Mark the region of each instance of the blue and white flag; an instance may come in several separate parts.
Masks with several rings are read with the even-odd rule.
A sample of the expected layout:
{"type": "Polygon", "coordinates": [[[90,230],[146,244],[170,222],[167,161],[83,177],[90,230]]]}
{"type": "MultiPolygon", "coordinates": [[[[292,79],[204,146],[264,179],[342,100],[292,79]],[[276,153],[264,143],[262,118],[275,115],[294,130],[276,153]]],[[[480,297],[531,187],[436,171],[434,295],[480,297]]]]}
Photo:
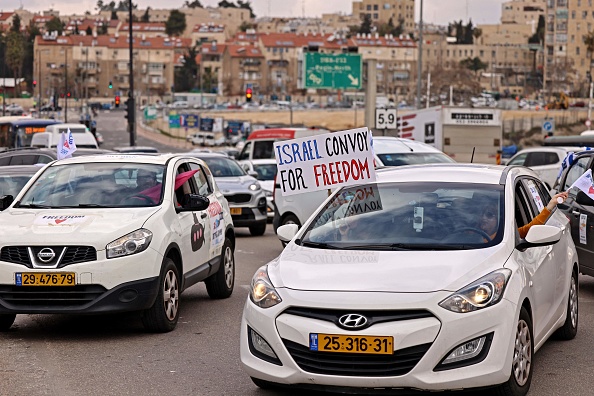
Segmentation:
{"type": "Polygon", "coordinates": [[[560,178],[564,170],[573,164],[574,160],[574,152],[568,152],[566,156],[563,160],[561,164],[561,167],[558,174],[557,179],[560,178]]]}
{"type": "Polygon", "coordinates": [[[591,169],[589,169],[573,183],[570,188],[576,187],[582,191],[592,199],[594,199],[594,182],[591,169]]]}
{"type": "Polygon", "coordinates": [[[57,156],[58,160],[72,157],[72,155],[77,149],[75,141],[69,128],[67,133],[63,132],[60,137],[60,141],[57,147],[57,156]]]}

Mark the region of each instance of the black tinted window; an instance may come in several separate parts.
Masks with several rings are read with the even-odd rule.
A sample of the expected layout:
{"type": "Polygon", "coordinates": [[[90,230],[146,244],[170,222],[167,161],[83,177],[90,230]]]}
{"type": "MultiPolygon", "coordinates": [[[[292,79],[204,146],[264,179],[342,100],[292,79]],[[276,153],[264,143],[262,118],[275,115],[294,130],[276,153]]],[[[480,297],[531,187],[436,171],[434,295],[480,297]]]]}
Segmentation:
{"type": "Polygon", "coordinates": [[[11,160],[10,165],[33,165],[37,163],[38,155],[15,155],[17,156],[13,156],[11,160]]]}
{"type": "Polygon", "coordinates": [[[533,152],[529,153],[526,161],[525,166],[529,167],[534,166],[538,166],[555,164],[559,162],[559,158],[557,154],[552,152],[533,152]]]}

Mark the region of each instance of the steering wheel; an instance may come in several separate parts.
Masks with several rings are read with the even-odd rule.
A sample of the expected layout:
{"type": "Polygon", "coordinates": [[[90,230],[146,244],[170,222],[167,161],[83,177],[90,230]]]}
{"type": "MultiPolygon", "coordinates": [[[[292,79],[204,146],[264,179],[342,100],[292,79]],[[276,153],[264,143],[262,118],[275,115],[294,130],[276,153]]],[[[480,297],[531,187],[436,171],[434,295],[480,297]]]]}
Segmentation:
{"type": "Polygon", "coordinates": [[[449,232],[448,239],[453,235],[465,232],[473,232],[480,235],[485,238],[487,242],[491,242],[491,238],[487,233],[480,229],[472,227],[462,227],[449,232]]]}
{"type": "Polygon", "coordinates": [[[130,200],[138,199],[142,200],[148,204],[155,204],[155,203],[152,198],[146,195],[142,194],[135,194],[135,195],[128,197],[123,200],[123,202],[126,202],[130,200]]]}

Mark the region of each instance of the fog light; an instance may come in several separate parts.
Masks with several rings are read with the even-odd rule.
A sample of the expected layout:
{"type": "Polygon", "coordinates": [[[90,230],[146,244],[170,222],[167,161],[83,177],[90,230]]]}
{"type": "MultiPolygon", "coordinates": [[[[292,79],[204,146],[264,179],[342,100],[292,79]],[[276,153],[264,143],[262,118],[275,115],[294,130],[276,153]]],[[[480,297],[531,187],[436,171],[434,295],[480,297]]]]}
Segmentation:
{"type": "Polygon", "coordinates": [[[266,340],[256,332],[248,326],[248,340],[249,348],[253,355],[261,359],[274,364],[278,365],[282,365],[282,364],[273,350],[266,340]]]}
{"type": "Polygon", "coordinates": [[[457,347],[452,351],[450,353],[442,363],[444,365],[457,362],[464,360],[470,359],[476,357],[482,350],[486,340],[486,336],[482,336],[482,337],[472,340],[461,345],[457,347]]]}

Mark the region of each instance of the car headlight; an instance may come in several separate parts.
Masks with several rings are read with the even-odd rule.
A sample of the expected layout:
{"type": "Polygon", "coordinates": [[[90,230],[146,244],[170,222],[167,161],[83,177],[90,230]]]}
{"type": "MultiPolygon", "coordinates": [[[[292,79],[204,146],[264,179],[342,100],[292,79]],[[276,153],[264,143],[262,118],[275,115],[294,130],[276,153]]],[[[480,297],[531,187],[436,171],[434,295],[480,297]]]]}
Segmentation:
{"type": "Polygon", "coordinates": [[[248,188],[250,189],[248,190],[255,191],[260,190],[261,188],[260,184],[257,182],[253,182],[255,183],[250,184],[248,188]]]}
{"type": "Polygon", "coordinates": [[[511,270],[507,269],[499,269],[481,278],[453,294],[448,297],[439,303],[441,307],[453,312],[462,313],[472,312],[486,307],[494,305],[500,301],[503,295],[506,286],[511,274],[511,270]]]}
{"type": "Polygon", "coordinates": [[[120,238],[110,243],[106,247],[106,254],[107,258],[114,258],[138,253],[147,249],[152,239],[153,233],[146,229],[139,229],[120,238]]]}
{"type": "Polygon", "coordinates": [[[261,308],[269,308],[281,302],[281,298],[273,286],[267,274],[267,266],[262,266],[253,277],[251,283],[250,298],[252,302],[261,308]]]}
{"type": "Polygon", "coordinates": [[[266,198],[267,197],[272,197],[273,195],[272,191],[266,190],[264,190],[266,198]]]}

